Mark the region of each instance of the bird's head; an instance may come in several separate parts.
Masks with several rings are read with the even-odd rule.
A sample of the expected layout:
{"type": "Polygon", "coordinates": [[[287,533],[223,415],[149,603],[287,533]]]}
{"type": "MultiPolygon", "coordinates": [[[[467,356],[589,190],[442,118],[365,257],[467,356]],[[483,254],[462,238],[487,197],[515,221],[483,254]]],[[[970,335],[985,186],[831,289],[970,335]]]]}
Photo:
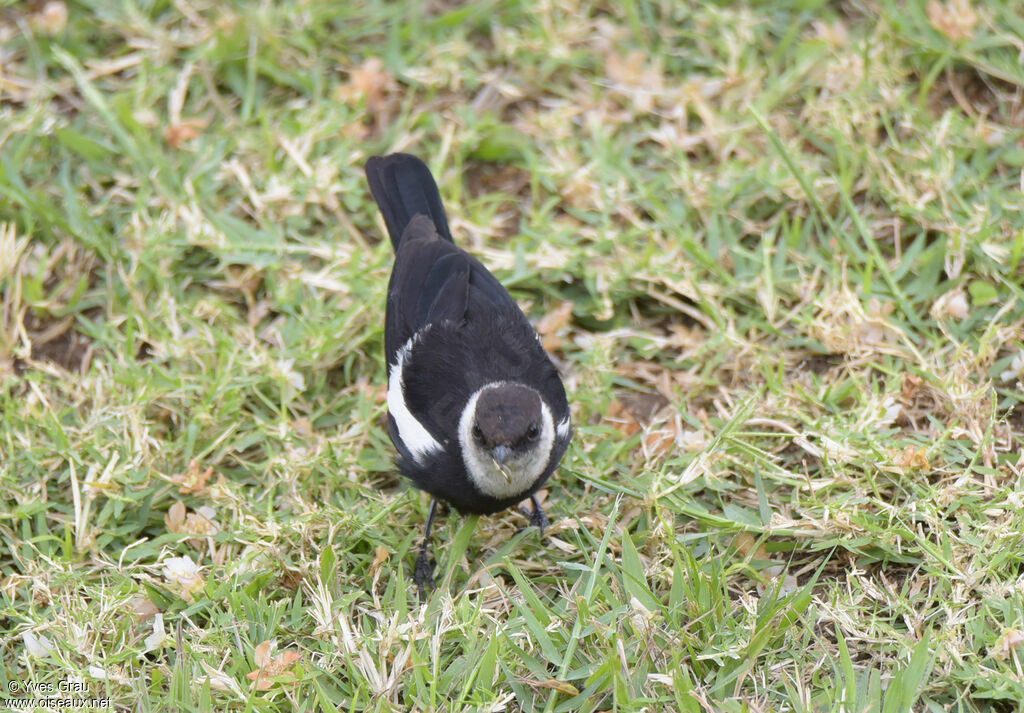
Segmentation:
{"type": "Polygon", "coordinates": [[[467,402],[460,419],[459,438],[462,455],[470,477],[481,492],[496,498],[504,498],[525,493],[542,474],[548,462],[554,441],[555,431],[550,411],[536,390],[523,385],[510,382],[496,382],[479,389],[467,402]]]}

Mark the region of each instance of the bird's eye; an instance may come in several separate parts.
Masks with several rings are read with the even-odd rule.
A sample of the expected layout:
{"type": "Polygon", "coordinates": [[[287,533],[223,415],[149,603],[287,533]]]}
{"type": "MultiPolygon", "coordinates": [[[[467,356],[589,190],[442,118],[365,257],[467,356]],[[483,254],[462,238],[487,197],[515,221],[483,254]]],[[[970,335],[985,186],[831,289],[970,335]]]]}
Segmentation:
{"type": "Polygon", "coordinates": [[[539,429],[536,423],[529,425],[527,430],[527,434],[530,439],[534,439],[538,437],[539,433],[539,429]]]}
{"type": "Polygon", "coordinates": [[[475,440],[479,442],[483,442],[483,433],[478,425],[474,425],[472,429],[472,434],[475,440]]]}

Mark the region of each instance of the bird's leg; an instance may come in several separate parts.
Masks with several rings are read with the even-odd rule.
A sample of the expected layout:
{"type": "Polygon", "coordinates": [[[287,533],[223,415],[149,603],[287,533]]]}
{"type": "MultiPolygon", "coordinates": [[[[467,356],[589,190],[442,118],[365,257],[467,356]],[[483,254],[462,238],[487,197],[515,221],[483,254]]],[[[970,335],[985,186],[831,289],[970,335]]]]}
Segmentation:
{"type": "Polygon", "coordinates": [[[437,507],[437,500],[432,498],[429,510],[423,539],[415,565],[414,574],[414,580],[417,586],[421,603],[426,600],[427,593],[435,587],[433,576],[434,567],[428,557],[428,549],[431,530],[437,507]]]}
{"type": "Polygon", "coordinates": [[[549,525],[548,520],[540,504],[535,496],[531,496],[531,502],[533,509],[530,518],[531,525],[538,527],[541,535],[543,535],[545,528],[549,525]]]}
{"type": "Polygon", "coordinates": [[[543,536],[544,530],[549,523],[544,512],[535,495],[530,498],[533,509],[532,512],[523,507],[519,508],[520,512],[529,519],[530,525],[538,527],[541,535],[543,536]]]}

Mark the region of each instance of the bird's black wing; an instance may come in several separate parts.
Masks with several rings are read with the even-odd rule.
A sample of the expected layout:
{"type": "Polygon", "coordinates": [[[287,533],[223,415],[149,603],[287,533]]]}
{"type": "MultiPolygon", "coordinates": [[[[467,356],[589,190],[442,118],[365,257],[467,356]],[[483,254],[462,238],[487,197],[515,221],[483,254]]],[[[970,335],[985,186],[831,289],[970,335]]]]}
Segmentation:
{"type": "Polygon", "coordinates": [[[434,230],[432,222],[425,216],[415,216],[406,229],[398,249],[388,291],[385,346],[389,363],[393,363],[398,350],[411,338],[430,325],[447,322],[462,323],[470,319],[486,320],[493,311],[519,310],[514,300],[492,274],[477,260],[453,244],[440,238],[434,230]]]}

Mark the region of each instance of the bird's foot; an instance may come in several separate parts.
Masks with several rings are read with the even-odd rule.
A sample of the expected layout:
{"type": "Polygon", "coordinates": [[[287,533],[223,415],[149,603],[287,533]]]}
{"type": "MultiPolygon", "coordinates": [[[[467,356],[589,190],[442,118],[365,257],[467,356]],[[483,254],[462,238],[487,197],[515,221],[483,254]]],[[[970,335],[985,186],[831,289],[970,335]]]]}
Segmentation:
{"type": "MultiPolygon", "coordinates": [[[[532,512],[525,507],[520,507],[519,510],[530,522],[530,526],[534,526],[538,528],[542,537],[545,529],[548,526],[549,522],[543,510],[535,500],[532,512]]],[[[519,530],[525,529],[525,527],[519,530]]]]}
{"type": "Polygon", "coordinates": [[[414,581],[417,586],[419,597],[421,603],[425,602],[429,592],[435,588],[435,584],[433,576],[434,566],[431,562],[430,563],[426,548],[420,550],[419,554],[416,560],[414,572],[414,581]]]}

